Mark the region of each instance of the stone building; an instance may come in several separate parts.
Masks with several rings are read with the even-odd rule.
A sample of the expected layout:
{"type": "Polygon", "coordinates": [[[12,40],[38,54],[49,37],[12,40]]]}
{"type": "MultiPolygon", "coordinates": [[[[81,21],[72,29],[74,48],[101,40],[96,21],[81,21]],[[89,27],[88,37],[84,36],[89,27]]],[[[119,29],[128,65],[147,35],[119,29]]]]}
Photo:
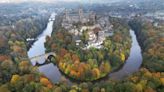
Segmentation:
{"type": "Polygon", "coordinates": [[[62,28],[63,26],[65,29],[69,29],[74,26],[72,25],[78,23],[82,23],[82,24],[90,22],[95,23],[95,20],[96,14],[92,12],[85,12],[85,14],[82,8],[79,8],[77,12],[75,13],[68,13],[70,12],[66,9],[64,13],[62,24],[62,28]]]}

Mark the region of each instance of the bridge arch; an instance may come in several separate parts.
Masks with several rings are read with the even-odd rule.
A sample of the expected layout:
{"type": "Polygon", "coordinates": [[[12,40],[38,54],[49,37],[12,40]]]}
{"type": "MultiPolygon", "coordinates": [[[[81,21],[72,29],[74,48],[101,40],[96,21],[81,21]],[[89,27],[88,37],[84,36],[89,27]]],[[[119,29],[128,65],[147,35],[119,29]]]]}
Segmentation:
{"type": "Polygon", "coordinates": [[[55,58],[55,56],[54,55],[50,55],[46,58],[49,60],[52,60],[50,59],[55,58]]]}
{"type": "MultiPolygon", "coordinates": [[[[30,59],[31,62],[35,62],[34,66],[37,65],[37,66],[46,64],[51,63],[51,61],[52,58],[55,58],[56,54],[53,52],[49,52],[51,53],[47,53],[40,55],[32,57],[30,59]],[[37,62],[44,59],[46,61],[42,64],[40,64],[37,62]]],[[[52,63],[54,63],[55,65],[56,61],[54,61],[56,60],[52,61],[52,63]]]]}
{"type": "Polygon", "coordinates": [[[56,64],[56,60],[54,55],[52,54],[50,54],[47,58],[47,61],[45,62],[50,63],[56,64]]]}

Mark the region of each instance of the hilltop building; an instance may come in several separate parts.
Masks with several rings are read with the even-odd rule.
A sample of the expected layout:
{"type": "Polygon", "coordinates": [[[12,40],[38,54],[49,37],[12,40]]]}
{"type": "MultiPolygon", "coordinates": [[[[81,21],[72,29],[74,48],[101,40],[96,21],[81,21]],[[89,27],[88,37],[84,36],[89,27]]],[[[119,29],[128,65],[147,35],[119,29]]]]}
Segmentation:
{"type": "Polygon", "coordinates": [[[75,40],[77,46],[81,46],[83,50],[93,47],[99,49],[103,47],[103,43],[106,38],[106,37],[113,36],[114,32],[113,29],[113,25],[110,23],[109,18],[108,16],[101,16],[101,15],[96,18],[96,14],[95,13],[90,11],[91,12],[84,12],[82,8],[80,8],[76,11],[68,11],[66,8],[62,19],[62,27],[67,30],[67,31],[73,35],[73,39],[75,40]],[[80,38],[83,34],[84,30],[85,32],[86,30],[89,37],[86,44],[82,43],[82,39],[80,38]]]}
{"type": "Polygon", "coordinates": [[[79,8],[77,13],[71,13],[71,15],[67,9],[66,9],[63,17],[62,26],[63,27],[66,29],[70,29],[74,26],[71,24],[82,23],[82,24],[90,22],[95,23],[95,20],[96,14],[92,12],[88,12],[84,13],[82,8],[79,8]]]}

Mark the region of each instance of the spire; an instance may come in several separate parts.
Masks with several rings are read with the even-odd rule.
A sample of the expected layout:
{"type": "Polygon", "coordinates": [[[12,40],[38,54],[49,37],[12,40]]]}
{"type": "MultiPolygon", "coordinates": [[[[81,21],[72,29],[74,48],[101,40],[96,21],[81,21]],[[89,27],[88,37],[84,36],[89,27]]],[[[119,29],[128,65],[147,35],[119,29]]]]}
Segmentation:
{"type": "Polygon", "coordinates": [[[79,16],[80,22],[82,20],[83,16],[83,9],[81,7],[79,10],[79,16]]]}
{"type": "Polygon", "coordinates": [[[67,9],[65,9],[65,19],[68,20],[69,20],[69,14],[67,9]]]}

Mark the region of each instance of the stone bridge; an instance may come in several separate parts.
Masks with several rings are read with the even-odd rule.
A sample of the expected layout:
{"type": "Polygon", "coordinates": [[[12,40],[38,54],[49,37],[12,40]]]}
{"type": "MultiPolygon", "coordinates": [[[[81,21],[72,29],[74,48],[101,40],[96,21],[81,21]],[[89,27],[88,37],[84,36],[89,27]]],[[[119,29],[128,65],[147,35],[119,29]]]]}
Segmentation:
{"type": "Polygon", "coordinates": [[[56,56],[56,53],[52,52],[48,53],[47,53],[40,55],[29,58],[33,66],[40,66],[45,64],[50,63],[50,60],[52,56],[56,56]]]}

